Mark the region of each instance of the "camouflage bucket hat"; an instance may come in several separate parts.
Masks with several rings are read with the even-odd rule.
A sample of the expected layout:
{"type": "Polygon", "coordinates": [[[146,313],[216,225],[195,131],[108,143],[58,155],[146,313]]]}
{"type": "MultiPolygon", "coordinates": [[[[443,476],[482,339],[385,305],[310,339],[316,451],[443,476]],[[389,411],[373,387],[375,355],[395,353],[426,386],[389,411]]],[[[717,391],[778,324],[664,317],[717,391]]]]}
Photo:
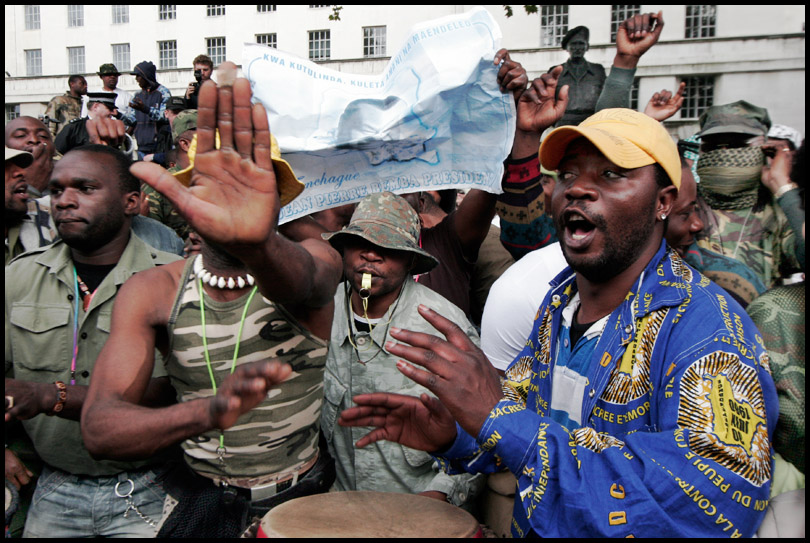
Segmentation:
{"type": "Polygon", "coordinates": [[[197,126],[197,109],[192,109],[190,110],[184,110],[179,113],[172,123],[172,140],[176,143],[180,135],[189,130],[195,130],[197,126]]]}
{"type": "Polygon", "coordinates": [[[767,109],[762,108],[745,101],[739,101],[732,103],[708,108],[699,118],[699,123],[701,130],[697,135],[702,136],[721,133],[734,133],[749,134],[753,136],[765,136],[772,124],[767,109]]]}
{"type": "Polygon", "coordinates": [[[108,75],[113,75],[120,76],[121,74],[113,63],[107,63],[106,64],[102,64],[99,68],[97,75],[101,76],[108,75]]]}
{"type": "Polygon", "coordinates": [[[347,236],[357,236],[383,248],[414,253],[416,257],[412,274],[417,275],[427,273],[439,264],[437,259],[419,247],[420,223],[416,212],[405,199],[390,192],[373,193],[360,201],[350,221],[349,225],[337,232],[321,235],[340,252],[347,236]]]}

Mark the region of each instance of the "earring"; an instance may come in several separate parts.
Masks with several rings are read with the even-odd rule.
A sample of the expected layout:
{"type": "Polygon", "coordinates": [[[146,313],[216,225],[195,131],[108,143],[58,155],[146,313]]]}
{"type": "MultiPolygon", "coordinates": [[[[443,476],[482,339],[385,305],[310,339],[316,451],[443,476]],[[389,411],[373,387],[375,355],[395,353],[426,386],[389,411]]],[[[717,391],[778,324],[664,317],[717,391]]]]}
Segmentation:
{"type": "Polygon", "coordinates": [[[660,217],[662,221],[666,220],[666,214],[662,213],[660,216],[660,217]]]}

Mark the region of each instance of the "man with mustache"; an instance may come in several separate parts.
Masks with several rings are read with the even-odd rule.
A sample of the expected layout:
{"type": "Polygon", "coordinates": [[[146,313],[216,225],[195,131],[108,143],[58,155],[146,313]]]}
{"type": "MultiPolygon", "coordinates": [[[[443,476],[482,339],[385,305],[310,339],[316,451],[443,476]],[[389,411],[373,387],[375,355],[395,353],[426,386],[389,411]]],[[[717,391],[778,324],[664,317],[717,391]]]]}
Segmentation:
{"type": "Polygon", "coordinates": [[[461,506],[471,501],[479,490],[483,478],[469,475],[449,476],[441,471],[428,453],[394,443],[378,443],[364,450],[355,450],[354,443],[361,435],[356,429],[337,426],[339,412],[352,405],[352,396],[377,390],[414,394],[426,392],[426,388],[409,380],[395,369],[396,357],[383,348],[392,329],[400,326],[436,334],[435,329],[419,317],[417,306],[422,303],[438,307],[477,344],[478,335],[462,310],[413,277],[432,271],[440,262],[419,246],[420,223],[417,213],[404,198],[389,192],[370,194],[359,203],[348,226],[335,233],[322,235],[343,255],[343,273],[345,281],[336,294],[333,324],[324,380],[324,404],[321,417],[321,426],[336,463],[337,478],[333,489],[340,491],[366,490],[392,492],[417,493],[461,506]]]}
{"type": "MultiPolygon", "coordinates": [[[[78,421],[96,359],[109,334],[112,307],[122,283],[135,272],[170,262],[178,257],[155,250],[130,232],[131,220],[139,212],[140,184],[129,172],[130,160],[121,153],[105,145],[91,145],[69,152],[56,164],[49,185],[53,218],[61,238],[53,244],[24,253],[5,268],[5,390],[6,400],[5,421],[20,419],[45,465],[39,478],[25,526],[25,536],[55,537],[128,536],[154,537],[154,524],[160,520],[165,493],[156,482],[162,474],[157,457],[138,462],[97,461],[85,448],[78,421]],[[133,507],[145,517],[129,512],[133,507]]],[[[161,390],[159,378],[150,380],[150,399],[161,390]]],[[[160,367],[151,376],[166,376],[160,367]]]]}
{"type": "Polygon", "coordinates": [[[22,116],[10,121],[5,128],[5,145],[11,148],[29,152],[33,155],[33,163],[26,169],[25,176],[29,192],[33,198],[39,198],[47,193],[47,188],[54,166],[55,147],[53,137],[45,125],[39,120],[29,116],[22,116]]]}
{"type": "Polygon", "coordinates": [[[505,465],[517,479],[512,536],[645,536],[752,535],[763,518],[771,477],[771,439],[779,411],[767,353],[751,320],[732,298],[683,262],[664,242],[664,229],[682,179],[677,147],[661,124],[640,112],[607,108],[575,127],[560,127],[550,133],[540,147],[540,163],[559,174],[550,204],[567,267],[552,281],[522,353],[511,363],[502,382],[484,354],[450,321],[426,306],[419,313],[447,338],[395,328],[386,350],[411,362],[398,361],[398,369],[438,397],[371,394],[353,398],[358,407],[342,412],[341,425],[377,427],[356,443],[361,448],[385,439],[434,453],[448,472],[490,472],[505,465]]]}
{"type": "Polygon", "coordinates": [[[5,147],[5,210],[4,214],[5,232],[5,264],[7,265],[12,258],[28,250],[49,244],[53,236],[50,226],[48,213],[38,214],[35,209],[29,210],[28,187],[25,177],[25,170],[29,168],[34,159],[31,153],[5,147]]]}

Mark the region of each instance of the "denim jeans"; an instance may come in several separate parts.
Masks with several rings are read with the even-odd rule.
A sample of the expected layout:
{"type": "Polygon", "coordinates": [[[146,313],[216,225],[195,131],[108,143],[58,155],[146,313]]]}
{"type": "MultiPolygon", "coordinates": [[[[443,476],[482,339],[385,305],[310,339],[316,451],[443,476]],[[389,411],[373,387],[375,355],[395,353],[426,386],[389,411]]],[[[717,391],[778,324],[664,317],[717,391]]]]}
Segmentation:
{"type": "Polygon", "coordinates": [[[62,538],[83,537],[155,537],[157,531],[155,526],[151,526],[132,509],[124,516],[129,506],[127,498],[116,495],[116,484],[120,495],[127,495],[131,489],[131,502],[142,514],[158,524],[161,520],[166,493],[163,486],[163,469],[147,469],[125,473],[109,477],[94,477],[73,475],[45,465],[36,487],[26,522],[24,537],[58,537],[62,538]]]}

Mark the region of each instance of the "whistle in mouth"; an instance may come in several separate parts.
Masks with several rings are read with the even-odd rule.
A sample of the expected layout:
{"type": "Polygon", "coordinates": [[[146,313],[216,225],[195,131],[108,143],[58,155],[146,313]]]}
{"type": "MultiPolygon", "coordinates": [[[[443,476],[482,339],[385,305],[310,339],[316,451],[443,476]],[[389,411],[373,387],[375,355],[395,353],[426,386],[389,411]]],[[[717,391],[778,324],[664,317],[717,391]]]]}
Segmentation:
{"type": "Polygon", "coordinates": [[[370,290],[372,285],[372,277],[370,273],[363,273],[361,283],[361,289],[370,290]]]}

